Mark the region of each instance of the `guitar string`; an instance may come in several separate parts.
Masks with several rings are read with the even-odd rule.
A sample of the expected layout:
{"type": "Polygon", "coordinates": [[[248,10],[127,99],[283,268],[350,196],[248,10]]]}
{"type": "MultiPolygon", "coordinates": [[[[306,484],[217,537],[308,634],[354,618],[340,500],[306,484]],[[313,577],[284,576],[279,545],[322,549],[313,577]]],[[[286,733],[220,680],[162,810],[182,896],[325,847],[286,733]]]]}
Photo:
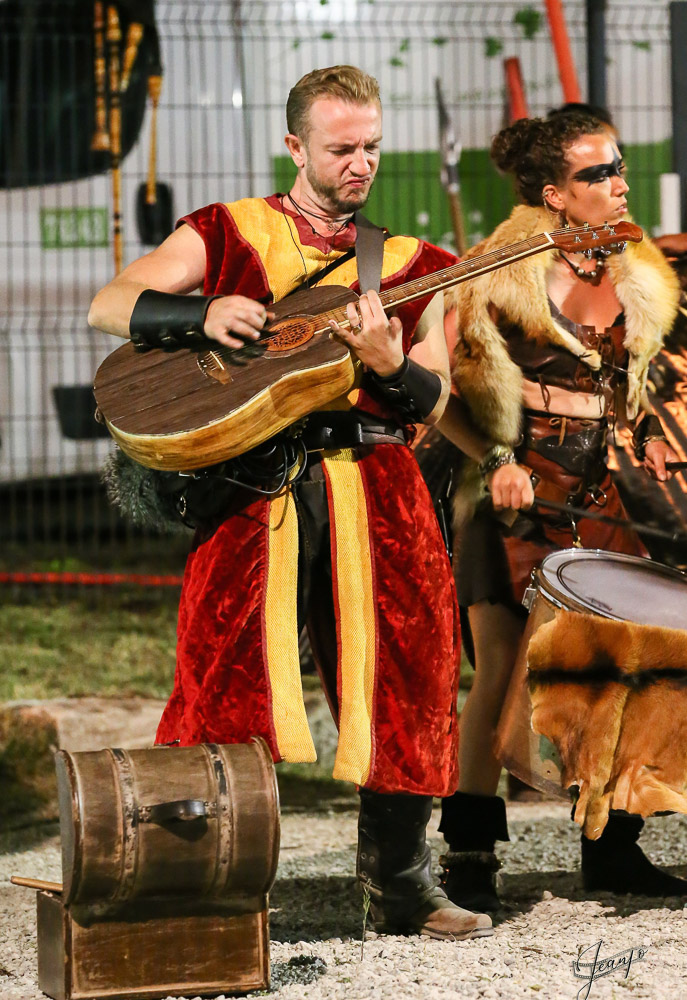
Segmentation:
{"type": "MultiPolygon", "coordinates": [[[[465,273],[467,278],[477,262],[481,260],[481,267],[487,267],[499,259],[499,254],[503,254],[503,247],[477,258],[467,260],[429,275],[414,282],[410,282],[389,291],[390,300],[387,305],[398,305],[413,299],[409,298],[403,299],[399,302],[394,301],[394,295],[399,293],[409,284],[416,284],[416,287],[421,287],[423,280],[433,283],[425,293],[423,289],[418,293],[411,298],[421,297],[433,289],[437,291],[441,289],[444,278],[453,272],[452,277],[455,276],[455,271],[463,265],[471,265],[465,273]]],[[[547,235],[551,238],[563,235],[570,237],[578,234],[589,235],[594,231],[586,226],[572,228],[567,227],[520,241],[509,248],[512,257],[512,251],[524,247],[537,251],[545,249],[551,244],[547,244],[535,249],[531,243],[543,235],[547,235]]],[[[303,266],[304,283],[310,291],[311,287],[308,280],[307,267],[303,254],[295,239],[284,209],[284,195],[280,199],[283,217],[291,238],[301,258],[303,266]]],[[[246,347],[229,349],[233,354],[246,353],[246,347]]],[[[264,350],[258,343],[245,345],[257,349],[256,356],[264,350]]],[[[604,222],[603,226],[595,227],[595,230],[609,229],[608,224],[604,222]]],[[[349,326],[350,322],[346,318],[340,325],[349,326]]],[[[319,333],[326,329],[313,331],[319,333]]],[[[624,242],[621,235],[619,242],[624,242]]],[[[223,353],[223,357],[228,356],[223,353]]]]}
{"type": "MultiPolygon", "coordinates": [[[[257,357],[262,355],[266,349],[263,345],[265,341],[270,339],[272,335],[268,334],[261,342],[249,342],[239,348],[226,348],[220,351],[215,351],[221,358],[236,364],[241,364],[236,358],[241,355],[245,357],[257,357]]],[[[289,223],[284,204],[284,195],[280,195],[281,212],[290,237],[300,257],[303,269],[303,283],[308,290],[312,290],[308,273],[306,261],[300,246],[295,238],[292,227],[289,223]]],[[[325,256],[325,268],[330,263],[331,252],[325,256]]],[[[348,326],[350,322],[346,320],[341,325],[348,326]]],[[[314,234],[316,232],[313,226],[309,223],[314,234]]]]}

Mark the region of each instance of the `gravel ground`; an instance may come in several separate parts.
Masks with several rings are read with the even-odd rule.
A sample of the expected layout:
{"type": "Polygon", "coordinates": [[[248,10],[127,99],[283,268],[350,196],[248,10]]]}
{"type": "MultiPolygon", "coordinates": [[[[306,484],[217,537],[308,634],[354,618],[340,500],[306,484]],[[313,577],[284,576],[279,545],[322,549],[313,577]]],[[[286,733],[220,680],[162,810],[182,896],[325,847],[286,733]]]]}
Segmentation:
{"type": "MultiPolygon", "coordinates": [[[[572,975],[571,963],[580,949],[602,940],[600,959],[628,949],[648,949],[643,960],[634,962],[626,979],[620,971],[594,982],[589,991],[592,1000],[636,998],[681,1000],[687,996],[687,909],[683,900],[637,900],[601,895],[586,899],[579,882],[579,835],[563,802],[510,804],[511,843],[502,846],[504,907],[497,919],[494,937],[461,943],[368,934],[361,947],[362,911],[353,876],[356,832],[356,812],[318,813],[293,812],[283,817],[280,868],[271,897],[272,990],[268,995],[285,1000],[427,1000],[534,997],[567,1000],[586,1000],[586,983],[572,975]]],[[[37,988],[34,893],[6,884],[11,873],[61,880],[58,838],[39,839],[35,831],[5,840],[0,857],[0,899],[4,916],[0,930],[0,997],[4,1000],[37,1000],[43,996],[37,988]]],[[[684,860],[687,843],[687,816],[650,818],[641,843],[654,862],[668,866],[684,860]]],[[[442,851],[436,811],[429,831],[436,855],[442,851]]],[[[687,867],[671,870],[687,876],[687,867]]]]}

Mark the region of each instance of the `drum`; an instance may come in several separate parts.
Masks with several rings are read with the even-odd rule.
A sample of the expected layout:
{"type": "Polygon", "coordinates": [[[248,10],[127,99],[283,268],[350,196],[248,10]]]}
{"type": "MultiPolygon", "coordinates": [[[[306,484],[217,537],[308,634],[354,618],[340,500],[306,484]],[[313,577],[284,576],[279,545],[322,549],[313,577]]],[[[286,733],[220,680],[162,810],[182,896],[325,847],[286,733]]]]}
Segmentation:
{"type": "Polygon", "coordinates": [[[555,745],[545,737],[534,732],[532,726],[532,703],[528,678],[528,650],[538,631],[562,609],[574,614],[592,616],[592,630],[595,619],[634,623],[659,629],[682,630],[687,629],[687,578],[677,570],[644,558],[597,550],[567,549],[550,554],[532,574],[532,581],[523,600],[529,611],[529,617],[495,736],[495,752],[504,767],[519,779],[547,794],[568,798],[567,790],[561,784],[561,762],[555,745]]]}

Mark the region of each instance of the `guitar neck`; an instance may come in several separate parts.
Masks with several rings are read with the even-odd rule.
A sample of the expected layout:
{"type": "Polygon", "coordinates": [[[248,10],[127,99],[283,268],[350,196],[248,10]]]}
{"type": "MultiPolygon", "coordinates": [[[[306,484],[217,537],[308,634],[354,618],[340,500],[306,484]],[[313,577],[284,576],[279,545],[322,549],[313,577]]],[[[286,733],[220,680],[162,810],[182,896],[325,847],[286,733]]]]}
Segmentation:
{"type": "Polygon", "coordinates": [[[417,298],[432,294],[471,278],[495,270],[515,261],[528,257],[555,246],[554,241],[548,233],[543,233],[502,249],[463,261],[444,270],[427,275],[379,294],[385,311],[398,307],[417,298]]]}
{"type": "MultiPolygon", "coordinates": [[[[549,233],[543,233],[507,247],[463,261],[446,269],[426,275],[420,278],[381,292],[380,297],[385,313],[415,299],[427,296],[482,274],[495,270],[515,261],[539,253],[556,245],[549,233]]],[[[345,307],[340,307],[321,314],[321,318],[326,321],[333,319],[342,326],[349,327],[349,323],[345,307]]]]}
{"type": "MultiPolygon", "coordinates": [[[[595,228],[586,224],[580,227],[563,229],[538,234],[511,245],[499,248],[489,253],[467,259],[450,267],[424,276],[380,293],[380,298],[385,312],[389,312],[408,302],[425,297],[469,279],[493,271],[513,262],[552,249],[590,253],[595,249],[609,247],[621,253],[628,240],[637,243],[642,241],[642,231],[638,226],[627,222],[613,224],[605,223],[595,228]]],[[[345,305],[316,314],[315,321],[323,324],[316,332],[326,332],[331,319],[346,328],[351,326],[345,305]]]]}

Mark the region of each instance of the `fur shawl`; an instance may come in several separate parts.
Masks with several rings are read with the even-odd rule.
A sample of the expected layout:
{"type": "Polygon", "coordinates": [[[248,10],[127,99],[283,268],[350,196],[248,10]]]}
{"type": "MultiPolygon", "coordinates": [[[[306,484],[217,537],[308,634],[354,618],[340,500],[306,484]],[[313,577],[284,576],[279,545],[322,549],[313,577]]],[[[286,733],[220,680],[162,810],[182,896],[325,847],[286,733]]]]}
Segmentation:
{"type": "MultiPolygon", "coordinates": [[[[576,338],[553,320],[548,303],[545,281],[554,261],[550,251],[514,262],[504,268],[462,283],[446,295],[447,311],[457,306],[457,343],[453,365],[453,377],[462,399],[469,405],[475,424],[494,441],[514,445],[520,434],[522,402],[522,372],[509,356],[506,346],[487,309],[492,302],[508,320],[521,326],[526,336],[560,345],[578,356],[586,350],[576,338]]],[[[625,253],[608,257],[606,264],[626,318],[625,346],[630,354],[624,406],[628,420],[636,418],[644,397],[649,364],[671,328],[678,308],[679,288],[677,278],[659,250],[646,237],[641,244],[628,243],[625,253]]],[[[467,257],[483,254],[551,229],[551,217],[545,209],[521,205],[487,238],[468,252],[467,257]]],[[[588,350],[585,360],[590,363],[588,350]]]]}

